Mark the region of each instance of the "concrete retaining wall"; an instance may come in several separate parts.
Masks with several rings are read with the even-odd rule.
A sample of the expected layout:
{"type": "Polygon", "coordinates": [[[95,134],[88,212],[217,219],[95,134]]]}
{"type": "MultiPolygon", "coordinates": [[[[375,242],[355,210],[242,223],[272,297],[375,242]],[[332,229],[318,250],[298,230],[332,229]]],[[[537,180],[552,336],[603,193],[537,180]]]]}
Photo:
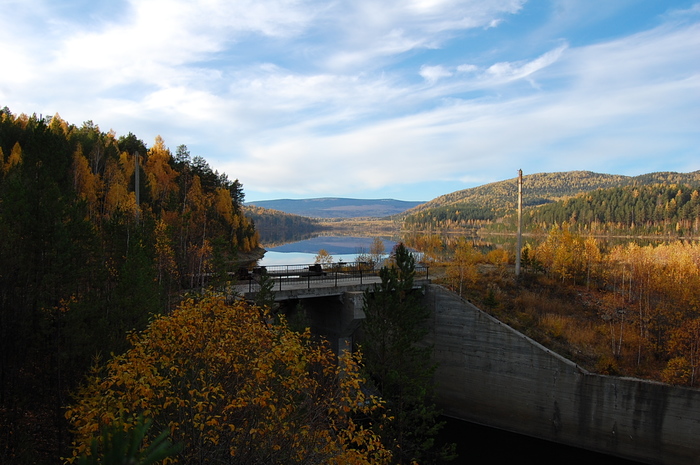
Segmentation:
{"type": "Polygon", "coordinates": [[[434,356],[439,365],[436,377],[438,403],[446,415],[489,426],[651,464],[700,464],[700,390],[677,387],[643,380],[596,375],[590,373],[488,315],[440,286],[427,285],[425,302],[433,311],[431,342],[434,346],[434,356]]]}

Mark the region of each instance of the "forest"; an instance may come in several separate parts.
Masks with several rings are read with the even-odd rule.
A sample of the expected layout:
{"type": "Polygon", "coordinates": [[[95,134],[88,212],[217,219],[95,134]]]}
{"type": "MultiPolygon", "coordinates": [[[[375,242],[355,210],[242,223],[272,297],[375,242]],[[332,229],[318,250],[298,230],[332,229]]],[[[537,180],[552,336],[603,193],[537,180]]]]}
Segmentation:
{"type": "MultiPolygon", "coordinates": [[[[523,176],[523,204],[525,211],[524,224],[543,225],[579,220],[583,224],[592,223],[598,232],[627,230],[631,234],[654,233],[659,230],[659,224],[665,222],[663,229],[668,230],[668,225],[692,214],[690,205],[686,205],[693,190],[700,188],[700,172],[684,173],[659,172],[632,177],[594,173],[585,171],[574,171],[558,173],[541,173],[523,176]],[[665,211],[667,202],[677,196],[679,188],[683,192],[665,211]]],[[[488,184],[447,194],[410,210],[401,216],[405,229],[413,231],[433,231],[469,229],[484,227],[492,231],[516,231],[514,214],[517,208],[517,178],[488,184]]]]}
{"type": "Polygon", "coordinates": [[[617,187],[597,190],[558,202],[527,210],[524,215],[524,223],[529,229],[540,228],[547,229],[553,225],[567,222],[583,232],[589,230],[593,233],[641,235],[664,235],[668,234],[679,237],[697,235],[700,230],[700,200],[699,187],[675,184],[655,184],[651,185],[617,187]]]}
{"type": "Polygon", "coordinates": [[[63,409],[97,356],[107,357],[128,348],[127,332],[144,329],[153,316],[169,312],[186,290],[227,281],[229,265],[240,257],[258,251],[258,236],[253,223],[242,213],[243,185],[212,169],[202,156],[191,156],[186,146],[180,145],[174,156],[159,136],[150,148],[133,134],[119,137],[112,131],[104,132],[90,120],[77,127],[58,116],[46,117],[15,115],[6,107],[0,111],[0,321],[0,463],[31,463],[47,454],[57,456],[68,435],[63,409]]]}
{"type": "Polygon", "coordinates": [[[324,229],[318,220],[253,205],[244,205],[244,212],[246,217],[252,220],[259,235],[261,241],[268,245],[298,240],[314,232],[318,232],[324,229]]]}
{"type": "MultiPolygon", "coordinates": [[[[326,341],[304,328],[292,328],[270,302],[239,300],[230,285],[237,279],[234,271],[262,256],[254,217],[267,229],[318,229],[317,222],[243,206],[243,185],[212,169],[202,156],[192,156],[186,146],[180,144],[173,155],[159,135],[150,148],[134,134],[117,137],[113,131],[104,132],[91,121],[75,126],[59,117],[15,115],[7,107],[0,111],[0,321],[0,463],[99,464],[311,463],[364,464],[412,463],[418,458],[451,458],[452,446],[437,446],[433,439],[440,427],[431,396],[428,351],[405,350],[421,332],[411,328],[423,320],[404,322],[390,331],[402,344],[396,344],[404,363],[412,366],[410,389],[371,387],[367,367],[381,366],[396,373],[395,361],[364,363],[360,353],[337,356],[326,341]]],[[[409,252],[405,252],[401,271],[385,271],[387,284],[381,301],[395,309],[394,320],[415,302],[396,286],[412,289],[413,262],[409,252]]]]}
{"type": "Polygon", "coordinates": [[[637,240],[613,241],[577,232],[576,228],[566,222],[536,236],[528,237],[522,251],[522,275],[517,279],[513,273],[514,249],[456,235],[410,235],[407,244],[424,252],[424,258],[431,266],[431,275],[442,275],[437,281],[475,303],[481,308],[591,371],[604,374],[632,376],[694,387],[700,386],[700,247],[697,241],[665,240],[640,245],[637,240]]]}

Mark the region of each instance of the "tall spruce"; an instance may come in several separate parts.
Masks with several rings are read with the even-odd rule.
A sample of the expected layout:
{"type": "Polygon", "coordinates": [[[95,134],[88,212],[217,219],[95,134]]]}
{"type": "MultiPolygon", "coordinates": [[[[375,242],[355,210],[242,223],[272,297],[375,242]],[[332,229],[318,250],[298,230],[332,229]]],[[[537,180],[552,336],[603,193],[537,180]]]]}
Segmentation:
{"type": "Polygon", "coordinates": [[[397,463],[410,463],[416,460],[422,463],[433,463],[453,457],[454,446],[440,447],[436,446],[436,436],[444,424],[438,421],[440,413],[434,404],[432,382],[436,366],[431,361],[432,348],[423,343],[428,333],[429,310],[423,305],[414,289],[415,259],[413,254],[400,242],[392,253],[391,265],[380,270],[381,283],[366,291],[364,297],[364,310],[366,317],[363,326],[363,339],[362,348],[366,370],[387,404],[388,411],[382,433],[386,446],[391,447],[397,463]]]}

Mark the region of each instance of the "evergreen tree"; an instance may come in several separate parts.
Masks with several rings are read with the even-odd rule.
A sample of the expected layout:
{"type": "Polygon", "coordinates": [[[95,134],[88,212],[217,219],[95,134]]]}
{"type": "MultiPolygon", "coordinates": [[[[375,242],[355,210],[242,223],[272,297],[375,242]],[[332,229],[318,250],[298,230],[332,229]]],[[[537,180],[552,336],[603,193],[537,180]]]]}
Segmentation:
{"type": "Polygon", "coordinates": [[[422,343],[428,332],[427,321],[430,314],[413,291],[415,268],[414,257],[401,242],[395,249],[392,258],[392,266],[380,269],[381,284],[365,292],[364,310],[366,317],[363,327],[364,340],[362,346],[366,370],[387,403],[388,411],[386,423],[382,432],[385,445],[393,448],[394,456],[398,463],[410,463],[415,460],[425,463],[448,459],[452,454],[452,447],[438,448],[435,444],[435,437],[443,425],[438,420],[439,413],[433,401],[432,378],[436,367],[431,361],[432,348],[422,343]]]}
{"type": "Polygon", "coordinates": [[[272,310],[276,310],[274,286],[274,281],[270,275],[264,270],[259,276],[258,283],[260,287],[259,291],[256,294],[254,300],[255,305],[262,308],[266,308],[272,310]]]}

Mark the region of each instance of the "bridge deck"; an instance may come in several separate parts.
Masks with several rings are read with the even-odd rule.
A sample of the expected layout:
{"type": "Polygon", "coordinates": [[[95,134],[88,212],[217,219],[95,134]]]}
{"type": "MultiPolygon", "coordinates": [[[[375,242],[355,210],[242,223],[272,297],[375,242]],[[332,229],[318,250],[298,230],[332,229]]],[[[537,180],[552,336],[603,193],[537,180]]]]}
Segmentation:
{"type": "MultiPolygon", "coordinates": [[[[365,263],[337,263],[322,267],[318,265],[294,265],[272,266],[256,268],[249,272],[245,283],[240,281],[235,287],[237,293],[247,299],[253,299],[261,287],[260,282],[262,276],[266,275],[272,283],[275,294],[275,300],[286,300],[292,298],[298,298],[337,295],[350,291],[361,291],[381,282],[378,270],[372,268],[365,263]]],[[[429,281],[429,271],[427,266],[416,266],[415,285],[419,286],[429,281]]]]}

